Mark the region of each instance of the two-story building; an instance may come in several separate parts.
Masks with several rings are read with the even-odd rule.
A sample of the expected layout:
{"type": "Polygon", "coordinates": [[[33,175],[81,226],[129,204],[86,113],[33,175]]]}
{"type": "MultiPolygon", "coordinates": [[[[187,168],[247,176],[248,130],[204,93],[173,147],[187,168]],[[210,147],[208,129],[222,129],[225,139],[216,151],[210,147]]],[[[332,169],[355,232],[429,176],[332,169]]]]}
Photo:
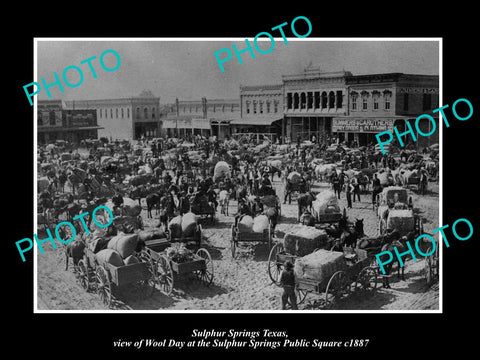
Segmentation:
{"type": "MultiPolygon", "coordinates": [[[[374,74],[350,76],[345,77],[348,92],[347,111],[345,115],[333,118],[332,127],[332,133],[338,136],[341,141],[355,142],[360,145],[366,145],[376,141],[375,134],[384,131],[393,131],[394,126],[401,133],[407,130],[406,124],[407,120],[415,130],[415,120],[419,115],[428,113],[434,117],[438,124],[438,114],[432,114],[432,110],[439,107],[439,77],[434,75],[418,75],[398,73],[386,73],[384,74],[374,74]]],[[[421,147],[438,142],[438,131],[428,137],[417,136],[416,146],[421,147]]],[[[426,119],[420,119],[418,126],[423,133],[429,133],[431,129],[431,123],[426,119]]],[[[413,143],[411,135],[403,137],[404,143],[413,143]]]]}
{"type": "Polygon", "coordinates": [[[321,72],[318,67],[310,67],[305,69],[302,73],[282,76],[284,96],[284,118],[282,130],[282,136],[285,136],[292,141],[302,140],[312,140],[314,136],[317,140],[321,141],[331,134],[332,128],[332,121],[335,117],[347,115],[348,107],[347,103],[348,91],[346,81],[346,77],[353,75],[349,71],[326,72],[321,72]]]}
{"type": "Polygon", "coordinates": [[[112,99],[84,100],[65,101],[66,105],[69,109],[81,110],[79,109],[88,109],[95,110],[99,125],[103,129],[99,129],[98,134],[99,137],[105,137],[112,140],[119,139],[138,139],[143,136],[148,137],[153,137],[160,136],[161,130],[160,105],[160,98],[154,96],[149,90],[145,90],[136,97],[112,99]]]}
{"type": "Polygon", "coordinates": [[[54,143],[57,140],[63,140],[72,143],[80,143],[81,140],[98,137],[98,131],[102,130],[102,127],[97,125],[97,114],[95,110],[89,109],[85,110],[75,109],[69,109],[63,100],[37,100],[37,140],[38,144],[54,143]]]}
{"type": "Polygon", "coordinates": [[[240,117],[230,122],[231,134],[233,138],[238,139],[247,136],[259,140],[264,137],[269,138],[273,142],[281,136],[281,132],[283,116],[283,88],[282,84],[265,84],[267,85],[245,86],[240,86],[240,117]]]}

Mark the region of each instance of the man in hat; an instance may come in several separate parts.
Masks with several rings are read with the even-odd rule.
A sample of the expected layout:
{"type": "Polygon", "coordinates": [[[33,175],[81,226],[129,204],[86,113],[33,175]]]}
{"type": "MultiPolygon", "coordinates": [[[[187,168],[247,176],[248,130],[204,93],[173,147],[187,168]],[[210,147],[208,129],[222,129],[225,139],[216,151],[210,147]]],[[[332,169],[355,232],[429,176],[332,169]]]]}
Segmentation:
{"type": "Polygon", "coordinates": [[[291,306],[294,311],[298,309],[296,300],[295,289],[295,278],[293,270],[293,264],[289,261],[285,262],[285,267],[281,274],[280,280],[280,284],[284,290],[281,298],[282,300],[282,310],[286,310],[286,306],[289,301],[291,306]]]}

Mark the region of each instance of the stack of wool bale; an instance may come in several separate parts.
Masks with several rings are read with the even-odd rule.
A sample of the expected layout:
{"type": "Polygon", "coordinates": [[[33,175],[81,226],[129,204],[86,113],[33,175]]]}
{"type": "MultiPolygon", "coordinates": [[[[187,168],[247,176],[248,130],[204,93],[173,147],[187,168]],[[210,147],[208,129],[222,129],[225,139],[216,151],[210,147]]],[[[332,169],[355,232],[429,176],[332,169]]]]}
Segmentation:
{"type": "Polygon", "coordinates": [[[323,214],[340,213],[340,208],[338,204],[338,199],[334,192],[330,190],[325,190],[316,195],[316,199],[312,202],[312,206],[313,212],[316,216],[318,221],[319,215],[323,214]]]}
{"type": "Polygon", "coordinates": [[[243,233],[248,232],[262,233],[269,228],[270,224],[268,217],[264,214],[260,214],[254,218],[248,215],[245,215],[240,218],[237,226],[238,226],[239,231],[243,233]]]}
{"type": "Polygon", "coordinates": [[[168,225],[169,230],[172,238],[182,238],[193,237],[195,233],[197,226],[197,220],[196,216],[193,212],[189,212],[183,215],[179,215],[171,219],[168,225]]]}
{"type": "Polygon", "coordinates": [[[347,271],[347,266],[343,252],[337,252],[325,250],[318,250],[295,261],[294,268],[294,273],[297,278],[314,280],[320,282],[327,280],[337,271],[347,271]]]}
{"type": "Polygon", "coordinates": [[[289,232],[285,234],[283,241],[283,245],[286,252],[289,254],[297,256],[304,256],[311,253],[316,249],[321,249],[327,246],[329,239],[327,233],[323,230],[314,228],[314,227],[303,225],[295,225],[289,232]]]}
{"type": "Polygon", "coordinates": [[[139,241],[138,234],[128,234],[120,233],[109,240],[107,248],[100,251],[95,255],[100,264],[109,263],[112,265],[119,267],[120,266],[127,265],[139,262],[134,253],[136,250],[139,241]]]}

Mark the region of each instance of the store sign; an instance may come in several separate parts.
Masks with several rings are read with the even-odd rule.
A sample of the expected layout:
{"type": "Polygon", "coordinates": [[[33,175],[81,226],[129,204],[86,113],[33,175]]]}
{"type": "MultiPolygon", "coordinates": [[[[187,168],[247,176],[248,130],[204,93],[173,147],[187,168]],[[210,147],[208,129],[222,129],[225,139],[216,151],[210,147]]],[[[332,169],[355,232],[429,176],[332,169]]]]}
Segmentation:
{"type": "Polygon", "coordinates": [[[437,88],[420,88],[416,87],[414,88],[399,88],[398,91],[400,93],[413,93],[432,94],[437,94],[439,93],[439,89],[437,88]]]}
{"type": "Polygon", "coordinates": [[[376,133],[382,131],[393,131],[393,119],[333,119],[332,124],[332,132],[355,132],[376,133]]]}
{"type": "Polygon", "coordinates": [[[67,124],[68,122],[69,126],[76,127],[90,126],[93,125],[93,115],[91,114],[77,114],[73,115],[69,114],[67,116],[67,124]]]}

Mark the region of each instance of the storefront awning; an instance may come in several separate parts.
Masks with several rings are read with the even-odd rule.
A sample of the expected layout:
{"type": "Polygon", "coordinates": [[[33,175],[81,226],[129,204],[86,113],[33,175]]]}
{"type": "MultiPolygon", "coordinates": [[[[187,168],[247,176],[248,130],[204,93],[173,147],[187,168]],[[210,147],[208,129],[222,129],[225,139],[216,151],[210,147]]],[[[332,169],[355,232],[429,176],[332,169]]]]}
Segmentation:
{"type": "Polygon", "coordinates": [[[104,127],[98,126],[85,126],[81,127],[38,127],[37,130],[39,132],[64,132],[68,131],[70,132],[88,130],[95,130],[104,129],[104,127]]]}

